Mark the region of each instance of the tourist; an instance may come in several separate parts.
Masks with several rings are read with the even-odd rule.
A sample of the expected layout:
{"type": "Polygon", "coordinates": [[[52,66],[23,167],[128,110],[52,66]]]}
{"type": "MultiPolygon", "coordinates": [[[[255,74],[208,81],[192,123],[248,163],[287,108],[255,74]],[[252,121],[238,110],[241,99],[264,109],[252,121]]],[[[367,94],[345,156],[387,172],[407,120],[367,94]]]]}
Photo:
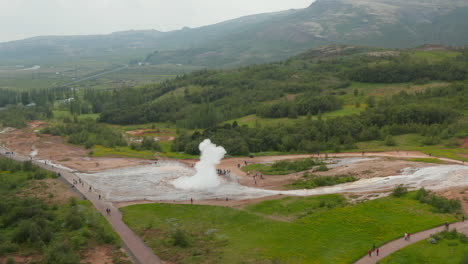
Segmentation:
{"type": "Polygon", "coordinates": [[[408,234],[406,233],[404,233],[404,239],[407,240],[408,240],[408,234]]]}
{"type": "Polygon", "coordinates": [[[237,164],[237,166],[239,169],[241,165],[239,164],[237,164]]]}
{"type": "Polygon", "coordinates": [[[191,204],[193,204],[193,198],[190,199],[191,204]]]}
{"type": "Polygon", "coordinates": [[[407,236],[408,242],[410,240],[411,234],[409,232],[407,236]]]}
{"type": "Polygon", "coordinates": [[[100,201],[101,199],[101,195],[99,193],[98,198],[100,201]]]}
{"type": "Polygon", "coordinates": [[[91,188],[92,189],[90,185],[89,190],[89,192],[91,192],[91,188]]]}
{"type": "Polygon", "coordinates": [[[369,257],[373,256],[372,255],[372,250],[369,250],[368,253],[369,257]]]}
{"type": "Polygon", "coordinates": [[[447,221],[446,220],[445,225],[446,229],[449,230],[449,222],[447,221]]]}
{"type": "Polygon", "coordinates": [[[376,251],[376,255],[379,256],[379,248],[377,248],[376,251]]]}

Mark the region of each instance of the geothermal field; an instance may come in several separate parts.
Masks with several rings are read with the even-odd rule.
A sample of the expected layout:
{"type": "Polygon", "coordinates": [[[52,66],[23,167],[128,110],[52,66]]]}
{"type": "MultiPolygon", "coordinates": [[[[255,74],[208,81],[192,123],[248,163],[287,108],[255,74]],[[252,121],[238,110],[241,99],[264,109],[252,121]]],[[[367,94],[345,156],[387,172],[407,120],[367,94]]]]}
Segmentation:
{"type": "MultiPolygon", "coordinates": [[[[222,147],[212,144],[208,139],[200,144],[201,160],[193,167],[177,161],[158,161],[152,164],[118,169],[107,170],[95,173],[80,173],[79,176],[97,190],[104,194],[105,198],[110,201],[137,201],[141,200],[156,201],[186,201],[192,198],[199,200],[222,199],[233,199],[237,200],[257,198],[281,194],[288,195],[308,196],[312,195],[336,193],[356,193],[380,191],[387,191],[396,185],[403,184],[413,188],[423,187],[434,190],[460,186],[468,185],[468,166],[460,165],[430,165],[423,167],[413,167],[403,168],[398,174],[382,177],[364,178],[354,182],[307,190],[269,190],[265,188],[248,187],[240,184],[240,176],[233,172],[228,176],[218,176],[216,170],[226,152],[222,147]]],[[[331,158],[326,160],[328,168],[340,168],[375,160],[377,158],[352,157],[350,158],[331,158]]]]}

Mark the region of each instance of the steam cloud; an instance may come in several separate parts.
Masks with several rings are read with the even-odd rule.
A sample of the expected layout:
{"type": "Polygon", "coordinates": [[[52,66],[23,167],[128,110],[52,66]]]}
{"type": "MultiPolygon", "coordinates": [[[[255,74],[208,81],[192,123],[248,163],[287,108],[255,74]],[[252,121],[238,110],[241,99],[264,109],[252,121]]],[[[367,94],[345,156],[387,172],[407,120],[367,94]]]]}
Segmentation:
{"type": "Polygon", "coordinates": [[[176,188],[183,189],[206,189],[216,187],[220,185],[221,181],[216,172],[216,165],[218,165],[226,153],[226,151],[223,147],[214,145],[210,139],[206,139],[200,143],[199,147],[201,154],[200,161],[195,165],[196,173],[194,176],[188,177],[182,177],[177,179],[172,182],[176,188]]]}

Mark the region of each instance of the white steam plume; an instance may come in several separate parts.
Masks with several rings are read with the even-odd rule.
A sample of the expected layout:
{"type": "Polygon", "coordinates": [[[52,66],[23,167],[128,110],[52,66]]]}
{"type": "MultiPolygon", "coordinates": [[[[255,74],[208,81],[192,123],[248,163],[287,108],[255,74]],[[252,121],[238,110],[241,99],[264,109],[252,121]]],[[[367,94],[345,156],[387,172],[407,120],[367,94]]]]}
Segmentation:
{"type": "Polygon", "coordinates": [[[216,165],[218,165],[226,153],[226,151],[223,147],[214,145],[210,139],[206,139],[200,143],[199,147],[201,154],[200,161],[196,163],[195,167],[196,171],[196,175],[189,177],[182,177],[177,179],[172,182],[176,188],[183,189],[206,189],[216,187],[220,185],[221,181],[217,174],[216,169],[216,165]]]}

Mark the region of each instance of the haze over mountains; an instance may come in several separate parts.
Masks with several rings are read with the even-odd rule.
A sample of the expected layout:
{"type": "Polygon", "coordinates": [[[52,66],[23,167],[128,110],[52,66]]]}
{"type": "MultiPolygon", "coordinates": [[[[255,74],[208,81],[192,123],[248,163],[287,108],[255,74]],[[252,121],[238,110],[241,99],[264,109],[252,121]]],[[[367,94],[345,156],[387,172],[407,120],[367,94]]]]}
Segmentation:
{"type": "Polygon", "coordinates": [[[468,1],[464,0],[318,0],[306,8],[244,17],[204,27],[166,32],[150,30],[119,32],[107,35],[73,36],[64,37],[54,36],[37,37],[13,42],[0,43],[0,64],[32,64],[57,63],[63,60],[76,61],[89,59],[125,63],[132,59],[145,59],[152,64],[184,64],[214,67],[230,67],[283,59],[314,47],[335,43],[383,47],[390,48],[407,48],[429,43],[453,46],[460,46],[468,44],[468,1]]]}

